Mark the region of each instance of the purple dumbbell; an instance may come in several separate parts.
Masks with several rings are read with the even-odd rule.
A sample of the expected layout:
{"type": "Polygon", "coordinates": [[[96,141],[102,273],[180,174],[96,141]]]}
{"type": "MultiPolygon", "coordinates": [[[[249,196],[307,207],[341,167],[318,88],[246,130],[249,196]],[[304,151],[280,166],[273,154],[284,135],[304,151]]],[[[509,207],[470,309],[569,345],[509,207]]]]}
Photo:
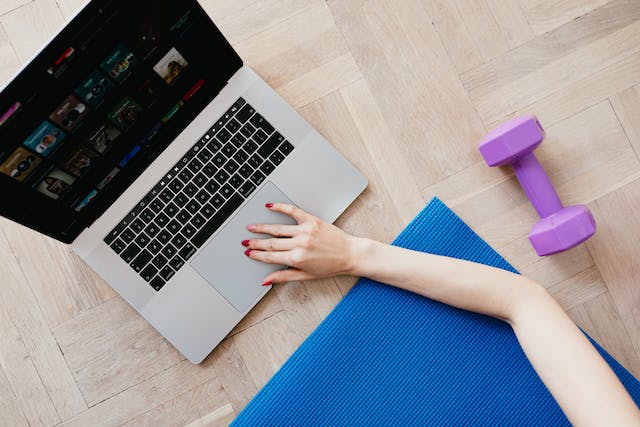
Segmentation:
{"type": "Polygon", "coordinates": [[[511,164],[524,190],[541,219],[531,230],[529,238],[538,255],[549,255],[569,249],[583,242],[595,233],[596,225],[592,214],[585,205],[563,206],[551,182],[533,152],[540,144],[546,134],[535,116],[527,115],[513,119],[490,132],[480,144],[479,150],[490,167],[511,164]]]}

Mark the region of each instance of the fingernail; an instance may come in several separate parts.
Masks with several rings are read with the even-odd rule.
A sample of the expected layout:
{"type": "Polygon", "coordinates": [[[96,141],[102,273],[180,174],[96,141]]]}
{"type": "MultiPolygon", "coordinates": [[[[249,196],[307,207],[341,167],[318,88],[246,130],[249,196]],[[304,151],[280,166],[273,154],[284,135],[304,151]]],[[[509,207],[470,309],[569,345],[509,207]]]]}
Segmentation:
{"type": "Polygon", "coordinates": [[[256,226],[254,225],[256,224],[251,224],[246,227],[249,231],[250,231],[254,230],[256,226]]]}
{"type": "Polygon", "coordinates": [[[249,249],[244,252],[244,253],[246,256],[250,256],[251,250],[249,249]]]}
{"type": "Polygon", "coordinates": [[[270,286],[274,283],[272,281],[268,281],[264,283],[263,282],[262,286],[270,286]]]}
{"type": "Polygon", "coordinates": [[[249,242],[251,241],[247,240],[244,240],[240,243],[244,246],[247,247],[249,246],[249,242]]]}
{"type": "Polygon", "coordinates": [[[272,209],[271,208],[273,207],[273,203],[267,203],[265,204],[266,208],[272,209]]]}

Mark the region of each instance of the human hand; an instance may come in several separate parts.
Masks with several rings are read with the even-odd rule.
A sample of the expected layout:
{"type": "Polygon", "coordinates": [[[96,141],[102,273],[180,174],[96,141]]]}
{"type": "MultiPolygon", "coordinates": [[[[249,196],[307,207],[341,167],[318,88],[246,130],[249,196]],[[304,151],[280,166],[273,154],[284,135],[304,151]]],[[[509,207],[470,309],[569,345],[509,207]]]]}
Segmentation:
{"type": "Polygon", "coordinates": [[[248,230],[255,233],[270,234],[271,238],[254,239],[242,241],[242,245],[249,248],[244,253],[252,259],[272,264],[286,265],[291,268],[274,272],[265,277],[263,286],[289,281],[313,279],[351,273],[355,258],[355,250],[358,245],[359,239],[344,232],[334,225],[325,222],[293,205],[277,203],[268,203],[265,208],[288,215],[297,221],[299,225],[253,224],[246,226],[248,230]]]}

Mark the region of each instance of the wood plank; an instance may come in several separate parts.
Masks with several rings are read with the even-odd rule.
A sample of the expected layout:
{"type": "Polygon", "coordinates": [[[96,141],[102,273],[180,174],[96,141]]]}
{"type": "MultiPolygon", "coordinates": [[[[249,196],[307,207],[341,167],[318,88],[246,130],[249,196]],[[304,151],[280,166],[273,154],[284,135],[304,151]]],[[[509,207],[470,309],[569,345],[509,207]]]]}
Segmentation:
{"type": "MultiPolygon", "coordinates": [[[[637,156],[640,156],[640,124],[638,120],[640,116],[640,83],[634,86],[612,96],[611,101],[613,108],[631,143],[637,156]]],[[[638,64],[635,72],[640,75],[640,55],[638,55],[638,64]]]]}
{"type": "Polygon", "coordinates": [[[621,317],[611,294],[606,292],[581,305],[575,307],[567,312],[577,324],[604,348],[619,362],[636,377],[640,376],[640,358],[638,353],[630,343],[631,339],[630,333],[621,317]]]}
{"type": "Polygon", "coordinates": [[[44,43],[60,29],[65,21],[60,10],[55,2],[50,0],[33,0],[33,1],[0,17],[0,21],[12,43],[14,49],[21,63],[25,62],[41,49],[44,43]]]}
{"type": "MultiPolygon", "coordinates": [[[[622,321],[631,338],[627,347],[634,349],[636,357],[640,362],[640,269],[638,269],[638,254],[640,250],[640,240],[637,235],[640,228],[640,179],[601,198],[590,204],[598,225],[598,230],[596,234],[587,244],[596,265],[604,280],[622,321]]],[[[613,334],[613,330],[606,327],[602,331],[609,331],[613,334]]]]}
{"type": "Polygon", "coordinates": [[[0,15],[3,15],[16,9],[34,0],[3,0],[0,4],[0,15]]]}
{"type": "Polygon", "coordinates": [[[27,228],[16,224],[2,218],[0,223],[29,285],[42,303],[40,304],[50,326],[55,327],[64,322],[71,319],[79,313],[101,304],[103,300],[102,296],[95,284],[97,275],[78,257],[72,251],[69,245],[63,244],[27,228]]]}
{"type": "Polygon", "coordinates": [[[146,426],[153,427],[161,425],[181,426],[188,425],[228,425],[234,415],[233,407],[227,402],[225,389],[218,378],[196,387],[170,400],[159,405],[152,409],[125,422],[122,426],[146,426]]]}
{"type": "MultiPolygon", "coordinates": [[[[0,413],[4,419],[0,420],[0,424],[9,425],[47,426],[59,422],[60,418],[53,404],[33,362],[27,351],[20,335],[4,307],[0,304],[0,366],[0,413]]],[[[11,279],[12,273],[19,277],[20,272],[15,269],[7,268],[3,265],[3,277],[11,279]]]]}
{"type": "Polygon", "coordinates": [[[88,404],[92,406],[152,377],[184,360],[183,356],[122,299],[118,297],[83,313],[55,328],[54,332],[80,389],[88,404]]]}
{"type": "Polygon", "coordinates": [[[55,0],[65,20],[69,19],[76,14],[79,10],[87,1],[85,0],[55,0]]]}
{"type": "Polygon", "coordinates": [[[607,292],[607,289],[596,267],[592,267],[562,282],[552,286],[548,290],[563,308],[568,311],[589,301],[607,292]]]}
{"type": "MultiPolygon", "coordinates": [[[[546,128],[583,110],[599,103],[615,94],[640,83],[640,53],[635,53],[582,79],[577,80],[547,96],[519,109],[504,119],[521,114],[535,114],[546,128]]],[[[488,124],[487,128],[493,128],[499,125],[499,120],[488,124]]]]}
{"type": "Polygon", "coordinates": [[[9,427],[13,427],[43,425],[48,425],[38,422],[28,422],[22,412],[19,405],[17,396],[15,395],[4,370],[0,369],[0,414],[2,414],[1,425],[9,427]]]}
{"type": "Polygon", "coordinates": [[[396,1],[376,0],[362,4],[355,2],[332,2],[330,6],[336,18],[336,24],[343,34],[384,118],[392,131],[402,143],[401,153],[409,162],[411,172],[417,181],[427,185],[463,169],[479,159],[477,151],[467,144],[452,144],[451,141],[472,141],[481,137],[484,130],[456,75],[455,68],[447,59],[446,52],[434,28],[424,24],[430,22],[430,18],[420,4],[410,1],[396,1]],[[449,119],[456,116],[455,124],[449,119]]]}
{"type": "MultiPolygon", "coordinates": [[[[0,253],[4,254],[1,270],[3,271],[3,282],[0,288],[0,301],[9,303],[3,305],[29,356],[54,406],[59,417],[63,420],[86,408],[86,404],[73,378],[61,351],[40,309],[36,297],[31,291],[19,266],[15,255],[8,242],[3,229],[0,235],[0,253]]],[[[45,408],[39,409],[46,413],[46,419],[50,420],[51,416],[45,408]]],[[[48,405],[46,401],[37,401],[35,405],[48,405]]],[[[37,383],[32,382],[34,390],[38,389],[37,383]]],[[[23,373],[29,378],[29,370],[23,373]]]]}
{"type": "Polygon", "coordinates": [[[609,0],[527,0],[521,0],[522,7],[527,17],[528,22],[535,34],[543,34],[584,15],[607,3],[609,0]]]}
{"type": "Polygon", "coordinates": [[[201,365],[194,365],[185,360],[160,372],[154,376],[141,383],[127,389],[109,399],[99,403],[60,425],[61,426],[76,426],[81,427],[97,425],[119,425],[147,412],[151,408],[155,408],[201,385],[214,381],[217,377],[217,373],[213,366],[210,359],[206,359],[201,365]]]}
{"type": "Polygon", "coordinates": [[[17,71],[20,66],[20,62],[4,28],[0,23],[0,58],[3,58],[0,62],[0,82],[3,84],[11,78],[17,71]]]}
{"type": "Polygon", "coordinates": [[[639,50],[640,3],[632,0],[614,0],[593,13],[584,16],[542,36],[537,37],[520,47],[512,50],[496,60],[461,75],[462,81],[484,122],[488,124],[501,120],[509,114],[551,94],[576,81],[587,77],[633,54],[639,50]]]}
{"type": "Polygon", "coordinates": [[[224,2],[218,5],[216,0],[200,0],[201,5],[209,14],[225,36],[234,44],[278,25],[288,18],[294,16],[313,4],[320,3],[320,0],[279,0],[243,1],[239,5],[234,7],[230,2],[224,2]]]}

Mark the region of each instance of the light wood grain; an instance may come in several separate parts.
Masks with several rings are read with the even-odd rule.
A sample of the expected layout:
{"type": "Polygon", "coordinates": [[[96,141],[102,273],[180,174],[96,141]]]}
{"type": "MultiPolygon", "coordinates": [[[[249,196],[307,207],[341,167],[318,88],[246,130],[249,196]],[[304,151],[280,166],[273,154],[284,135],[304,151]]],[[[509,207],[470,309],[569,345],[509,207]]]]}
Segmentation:
{"type": "MultiPolygon", "coordinates": [[[[350,233],[390,242],[433,195],[441,198],[521,272],[541,282],[578,323],[634,374],[640,377],[640,279],[637,259],[640,245],[640,2],[634,0],[204,0],[200,2],[243,59],[369,178],[369,187],[335,223],[350,233]],[[550,257],[537,257],[526,237],[538,218],[509,167],[488,169],[476,148],[486,131],[506,119],[524,113],[536,113],[548,133],[537,154],[565,204],[588,203],[597,218],[598,232],[587,244],[550,257]]],[[[0,425],[52,426],[129,425],[215,426],[228,424],[352,287],[357,278],[343,277],[278,286],[264,298],[199,367],[190,364],[66,246],[4,220],[0,220],[0,425]]],[[[0,82],[4,82],[83,4],[85,0],[1,0],[0,5],[0,82]]]]}

